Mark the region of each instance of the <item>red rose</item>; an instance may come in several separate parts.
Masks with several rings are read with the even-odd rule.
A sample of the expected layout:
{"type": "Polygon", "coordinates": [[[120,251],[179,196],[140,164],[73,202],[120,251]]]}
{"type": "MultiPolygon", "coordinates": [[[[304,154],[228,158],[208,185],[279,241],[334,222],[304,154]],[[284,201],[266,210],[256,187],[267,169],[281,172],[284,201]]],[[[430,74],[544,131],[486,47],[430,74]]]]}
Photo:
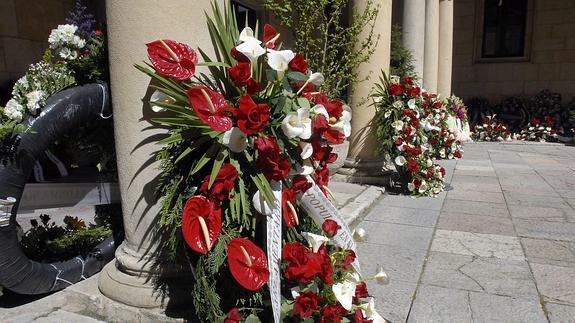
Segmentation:
{"type": "Polygon", "coordinates": [[[250,95],[252,95],[261,91],[262,91],[262,89],[260,85],[255,79],[251,78],[250,78],[247,83],[247,93],[250,95]]]}
{"type": "Polygon", "coordinates": [[[321,263],[321,272],[319,273],[320,277],[325,284],[329,285],[333,285],[333,276],[334,272],[330,257],[328,253],[328,251],[325,245],[322,245],[318,251],[317,255],[320,255],[321,263]]]}
{"type": "Polygon", "coordinates": [[[416,160],[412,159],[410,159],[407,164],[407,168],[413,173],[417,173],[419,171],[420,167],[420,166],[416,160]]]}
{"type": "Polygon", "coordinates": [[[329,164],[335,162],[337,159],[337,154],[332,153],[333,147],[329,146],[322,146],[320,140],[313,140],[312,143],[313,150],[312,157],[315,161],[319,162],[320,167],[325,168],[329,164]]]}
{"type": "Polygon", "coordinates": [[[302,320],[312,315],[314,311],[318,308],[318,304],[321,302],[321,298],[315,293],[311,291],[307,291],[300,294],[295,300],[293,310],[295,315],[299,316],[302,320]]]}
{"type": "Polygon", "coordinates": [[[291,70],[303,73],[306,73],[308,66],[304,58],[301,54],[297,53],[294,58],[290,61],[288,65],[291,70]]]}
{"type": "Polygon", "coordinates": [[[426,174],[427,178],[429,179],[433,178],[434,174],[431,170],[428,170],[426,174]]]}
{"type": "Polygon", "coordinates": [[[308,94],[311,92],[315,92],[316,90],[316,88],[314,84],[310,82],[306,84],[306,82],[295,82],[294,85],[297,91],[299,91],[305,84],[305,88],[302,90],[302,95],[307,98],[311,103],[312,101],[313,100],[306,96],[308,94]]]}
{"type": "Polygon", "coordinates": [[[413,78],[409,76],[404,76],[403,78],[402,76],[401,83],[408,85],[413,85],[413,78]]]}
{"type": "Polygon", "coordinates": [[[304,193],[313,185],[312,183],[308,181],[306,177],[302,175],[298,175],[293,178],[292,183],[292,189],[297,193],[304,193]]]}
{"type": "Polygon", "coordinates": [[[255,146],[259,153],[272,154],[280,154],[280,149],[277,143],[273,138],[268,136],[263,136],[265,137],[260,137],[256,138],[254,142],[255,146]]]}
{"type": "Polygon", "coordinates": [[[343,132],[337,130],[329,129],[329,130],[324,132],[323,135],[325,139],[329,142],[333,144],[341,144],[345,141],[345,136],[343,132]]]}
{"type": "Polygon", "coordinates": [[[420,95],[421,93],[421,89],[418,87],[412,87],[410,90],[410,94],[412,97],[416,97],[420,95]]]}
{"type": "Polygon", "coordinates": [[[338,230],[342,227],[335,221],[330,219],[326,219],[322,225],[322,229],[326,234],[329,238],[330,238],[336,235],[338,230]]]}
{"type": "Polygon", "coordinates": [[[419,120],[417,119],[412,119],[410,123],[412,127],[417,128],[419,125],[419,120]]]}
{"type": "Polygon", "coordinates": [[[235,85],[239,87],[246,86],[251,78],[251,67],[250,63],[241,63],[241,62],[231,67],[228,70],[230,78],[235,85]]]}
{"type": "Polygon", "coordinates": [[[277,181],[285,179],[289,173],[291,166],[290,161],[280,154],[280,149],[276,141],[271,137],[258,137],[255,141],[255,146],[258,151],[258,156],[256,161],[256,165],[261,168],[263,173],[269,181],[272,179],[277,181]]]}
{"type": "Polygon", "coordinates": [[[371,323],[374,321],[368,319],[363,316],[363,313],[361,309],[357,308],[355,311],[354,319],[354,323],[371,323]]]}
{"type": "Polygon", "coordinates": [[[317,185],[321,187],[327,185],[329,182],[329,171],[327,167],[323,167],[325,168],[316,169],[315,174],[314,172],[314,177],[317,185]]]}
{"type": "Polygon", "coordinates": [[[102,31],[98,29],[98,30],[95,31],[94,34],[95,37],[101,37],[103,36],[103,32],[102,31]]]}
{"type": "Polygon", "coordinates": [[[244,319],[241,315],[239,311],[239,309],[234,307],[228,312],[224,321],[224,323],[239,323],[244,319]]]}
{"type": "Polygon", "coordinates": [[[368,294],[367,286],[365,282],[360,282],[356,287],[354,299],[354,303],[358,303],[360,298],[365,298],[369,297],[369,292],[368,294]],[[357,302],[356,300],[357,298],[357,302]]]}
{"type": "Polygon", "coordinates": [[[355,260],[356,259],[356,255],[354,251],[352,250],[347,250],[347,253],[345,258],[344,259],[344,263],[340,267],[346,270],[349,270],[351,265],[355,260]]]}
{"type": "Polygon", "coordinates": [[[310,283],[318,274],[322,272],[322,260],[321,255],[312,252],[302,244],[298,242],[285,244],[282,251],[282,258],[288,264],[284,272],[285,279],[294,280],[300,283],[310,283]]]}
{"type": "Polygon", "coordinates": [[[461,158],[462,156],[461,152],[458,150],[457,149],[454,153],[454,157],[457,158],[461,158]]]}
{"type": "Polygon", "coordinates": [[[256,104],[249,95],[244,95],[239,101],[239,107],[237,110],[238,127],[245,133],[249,135],[258,133],[262,130],[269,121],[270,111],[268,104],[256,104]]]}
{"type": "Polygon", "coordinates": [[[343,308],[339,302],[337,304],[333,304],[325,306],[322,310],[321,313],[321,323],[340,323],[343,316],[347,315],[348,311],[344,308],[343,308]]]}
{"type": "Polygon", "coordinates": [[[393,96],[397,96],[401,95],[404,91],[405,90],[403,86],[399,84],[391,84],[388,89],[389,93],[393,96]]]}
{"type": "Polygon", "coordinates": [[[421,186],[422,182],[420,179],[415,179],[413,182],[414,186],[417,188],[419,188],[421,186]]]}
{"type": "Polygon", "coordinates": [[[222,165],[210,189],[208,189],[208,185],[211,177],[211,175],[206,176],[200,188],[200,192],[204,195],[221,202],[222,201],[228,199],[230,191],[234,188],[237,179],[239,174],[236,168],[232,165],[230,163],[222,165]]]}
{"type": "Polygon", "coordinates": [[[396,146],[401,146],[403,143],[404,142],[403,139],[398,137],[394,142],[396,146]]]}

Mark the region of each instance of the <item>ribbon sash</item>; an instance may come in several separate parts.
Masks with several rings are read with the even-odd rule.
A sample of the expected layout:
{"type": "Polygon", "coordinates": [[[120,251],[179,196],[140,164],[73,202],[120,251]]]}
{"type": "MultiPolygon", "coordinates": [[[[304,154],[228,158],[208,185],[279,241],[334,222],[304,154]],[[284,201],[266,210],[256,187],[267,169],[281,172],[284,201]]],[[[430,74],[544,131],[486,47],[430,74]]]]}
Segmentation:
{"type": "Polygon", "coordinates": [[[281,271],[280,267],[282,247],[282,211],[281,207],[282,195],[282,183],[274,181],[270,183],[272,188],[275,200],[273,205],[271,207],[271,214],[267,218],[267,251],[268,265],[270,273],[268,284],[270,292],[270,296],[274,318],[274,322],[279,323],[281,319],[281,271]]]}

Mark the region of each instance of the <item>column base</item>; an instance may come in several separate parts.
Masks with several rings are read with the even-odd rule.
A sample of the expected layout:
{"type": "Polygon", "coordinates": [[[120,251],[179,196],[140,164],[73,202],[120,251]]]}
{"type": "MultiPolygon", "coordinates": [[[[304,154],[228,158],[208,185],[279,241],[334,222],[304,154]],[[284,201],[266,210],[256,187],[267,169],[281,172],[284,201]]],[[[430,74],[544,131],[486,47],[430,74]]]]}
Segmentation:
{"type": "Polygon", "coordinates": [[[391,176],[397,172],[393,164],[380,160],[363,160],[348,157],[345,161],[343,167],[338,170],[337,173],[332,176],[332,181],[374,185],[383,186],[389,186],[391,176]]]}

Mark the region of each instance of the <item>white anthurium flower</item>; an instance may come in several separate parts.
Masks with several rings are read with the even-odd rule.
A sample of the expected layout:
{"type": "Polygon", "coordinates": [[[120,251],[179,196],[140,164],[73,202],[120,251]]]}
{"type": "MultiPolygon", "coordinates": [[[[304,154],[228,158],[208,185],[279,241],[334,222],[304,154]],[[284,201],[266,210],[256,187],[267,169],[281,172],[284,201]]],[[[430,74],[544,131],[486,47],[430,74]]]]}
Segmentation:
{"type": "Polygon", "coordinates": [[[302,232],[302,236],[305,238],[315,254],[319,249],[325,242],[329,242],[329,239],[326,237],[321,235],[317,235],[312,233],[306,232],[302,232]]]}
{"type": "Polygon", "coordinates": [[[316,72],[311,74],[308,80],[308,82],[310,82],[316,86],[321,86],[324,82],[325,81],[324,77],[321,73],[317,72],[316,72]]]}
{"type": "Polygon", "coordinates": [[[335,124],[331,125],[332,128],[339,131],[343,132],[346,138],[350,136],[351,134],[351,121],[350,123],[352,116],[351,109],[349,106],[345,105],[343,107],[344,109],[340,118],[335,124]]]}
{"type": "Polygon", "coordinates": [[[300,165],[296,163],[294,168],[290,172],[291,175],[303,175],[305,176],[310,175],[314,172],[314,168],[312,163],[310,159],[309,158],[304,160],[303,161],[303,165],[300,165]]]}
{"type": "Polygon", "coordinates": [[[165,112],[166,110],[165,108],[161,107],[158,105],[154,104],[155,102],[170,103],[174,103],[176,100],[172,97],[158,90],[157,90],[152,93],[152,94],[150,98],[150,104],[152,111],[157,113],[160,112],[165,112]]]}
{"type": "Polygon", "coordinates": [[[407,161],[406,161],[405,157],[400,155],[395,158],[395,164],[399,166],[401,166],[405,165],[407,161]]]}
{"type": "Polygon", "coordinates": [[[352,237],[353,235],[354,240],[361,242],[366,240],[366,234],[367,236],[365,229],[361,228],[356,228],[353,232],[352,237]]]}
{"type": "Polygon", "coordinates": [[[414,99],[410,99],[408,102],[408,107],[413,110],[415,110],[417,108],[416,104],[416,100],[414,99]]]}
{"type": "Polygon", "coordinates": [[[295,57],[295,53],[290,50],[283,50],[279,51],[268,49],[268,65],[278,73],[278,78],[282,80],[284,72],[288,70],[289,66],[289,62],[295,57]]]}
{"type": "Polygon", "coordinates": [[[375,302],[373,297],[370,297],[368,303],[365,303],[358,306],[361,309],[363,316],[369,320],[372,320],[373,323],[387,323],[387,321],[376,311],[375,306],[375,302]]]}
{"type": "Polygon", "coordinates": [[[395,121],[391,124],[393,128],[397,131],[401,131],[402,130],[404,126],[404,122],[400,120],[397,120],[395,121]]]}
{"type": "Polygon", "coordinates": [[[285,135],[289,138],[294,138],[298,137],[302,139],[309,139],[312,134],[312,122],[310,118],[310,110],[306,108],[299,108],[296,112],[292,112],[288,113],[282,122],[281,127],[285,135]]]}
{"type": "Polygon", "coordinates": [[[376,281],[379,285],[387,285],[389,282],[389,278],[387,274],[383,269],[381,266],[378,270],[378,271],[374,277],[376,281]]]}
{"type": "Polygon", "coordinates": [[[260,45],[260,41],[256,39],[254,40],[249,40],[244,42],[237,46],[236,45],[236,50],[237,50],[246,56],[250,61],[252,65],[256,63],[259,56],[260,56],[266,53],[265,49],[260,45]]]}
{"type": "Polygon", "coordinates": [[[316,115],[321,115],[325,116],[328,121],[330,119],[329,114],[323,105],[319,104],[316,105],[310,109],[310,112],[316,115]]]}
{"type": "Polygon", "coordinates": [[[258,189],[252,198],[252,203],[257,212],[263,215],[267,216],[271,216],[272,212],[272,210],[268,204],[259,190],[258,189]]]}
{"type": "Polygon", "coordinates": [[[237,127],[233,127],[233,128],[225,132],[223,138],[222,143],[226,146],[233,152],[237,153],[241,152],[246,148],[248,144],[247,135],[237,127]]]}
{"type": "Polygon", "coordinates": [[[243,42],[254,41],[259,43],[257,44],[261,44],[261,41],[254,37],[254,32],[251,27],[245,27],[241,32],[239,38],[240,41],[243,42]]]}
{"type": "Polygon", "coordinates": [[[313,153],[313,148],[312,144],[304,141],[300,141],[299,144],[300,147],[302,151],[300,155],[303,160],[305,160],[311,157],[313,153]]]}
{"type": "Polygon", "coordinates": [[[340,303],[346,310],[350,311],[352,307],[353,297],[354,297],[357,283],[350,281],[346,281],[332,285],[332,290],[336,298],[340,303]]]}

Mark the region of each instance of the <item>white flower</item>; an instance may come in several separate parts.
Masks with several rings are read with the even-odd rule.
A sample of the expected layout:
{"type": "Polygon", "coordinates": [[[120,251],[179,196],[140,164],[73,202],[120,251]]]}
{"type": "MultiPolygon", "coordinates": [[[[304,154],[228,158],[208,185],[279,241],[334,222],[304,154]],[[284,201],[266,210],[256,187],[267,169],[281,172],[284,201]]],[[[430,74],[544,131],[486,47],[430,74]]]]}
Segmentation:
{"type": "Polygon", "coordinates": [[[394,108],[399,109],[403,107],[403,102],[400,100],[398,100],[393,103],[393,107],[396,107],[394,108]]]}
{"type": "Polygon", "coordinates": [[[329,241],[330,240],[326,237],[321,235],[317,235],[312,233],[306,232],[302,232],[302,236],[305,238],[315,254],[324,243],[329,241]]]}
{"type": "Polygon", "coordinates": [[[309,139],[312,134],[312,122],[310,118],[310,110],[306,108],[299,108],[296,112],[292,112],[288,113],[282,122],[281,127],[285,135],[289,138],[293,138],[298,137],[302,139],[309,139]]]}
{"type": "Polygon", "coordinates": [[[396,75],[392,75],[390,78],[391,83],[399,83],[400,81],[400,77],[396,75]]]}
{"type": "Polygon", "coordinates": [[[48,40],[51,48],[56,48],[63,45],[68,44],[73,44],[74,38],[77,28],[75,25],[67,24],[65,25],[58,25],[57,29],[53,29],[50,34],[48,40]]]}
{"type": "Polygon", "coordinates": [[[345,280],[344,282],[335,284],[332,286],[332,290],[336,298],[345,309],[349,311],[352,307],[352,303],[356,288],[356,283],[352,281],[345,280]]]}
{"type": "Polygon", "coordinates": [[[426,163],[427,167],[431,167],[433,164],[432,160],[431,159],[427,159],[426,163]]]}
{"type": "Polygon", "coordinates": [[[86,43],[86,41],[80,37],[76,35],[74,35],[72,40],[72,44],[78,48],[80,49],[84,47],[86,43]]]}
{"type": "Polygon", "coordinates": [[[313,153],[313,148],[312,144],[304,141],[300,141],[299,144],[300,147],[302,151],[300,155],[303,160],[305,160],[311,157],[313,153]]]}
{"type": "Polygon", "coordinates": [[[295,57],[295,53],[290,50],[283,50],[279,51],[268,49],[268,65],[273,69],[278,72],[278,76],[280,79],[283,77],[283,73],[288,69],[289,62],[295,57]]]}
{"type": "Polygon", "coordinates": [[[78,55],[77,51],[66,47],[63,47],[59,52],[59,56],[64,59],[67,60],[72,60],[76,59],[78,55]]]}
{"type": "Polygon", "coordinates": [[[380,267],[378,270],[378,271],[374,277],[377,283],[381,285],[385,285],[389,283],[389,278],[386,272],[380,267]]]}
{"type": "Polygon", "coordinates": [[[414,99],[410,99],[408,102],[408,107],[413,110],[415,110],[417,108],[416,104],[416,100],[414,99]]]}
{"type": "Polygon", "coordinates": [[[24,114],[24,107],[14,99],[10,99],[7,103],[4,109],[4,113],[8,118],[17,122],[21,122],[23,118],[24,114]]]}
{"type": "Polygon", "coordinates": [[[251,27],[245,27],[241,32],[239,38],[240,41],[243,42],[247,42],[251,41],[256,42],[261,45],[261,41],[254,37],[254,32],[251,27]]]}
{"type": "Polygon", "coordinates": [[[439,131],[440,129],[439,127],[431,125],[432,124],[428,121],[424,121],[426,122],[423,125],[423,129],[427,132],[434,130],[439,131]]]}
{"type": "Polygon", "coordinates": [[[303,165],[295,164],[293,169],[290,172],[290,174],[295,175],[305,175],[303,176],[311,175],[314,171],[315,170],[312,163],[310,159],[309,158],[304,160],[303,161],[303,165]]]}
{"type": "Polygon", "coordinates": [[[328,121],[330,117],[328,113],[324,106],[320,104],[318,104],[316,105],[310,109],[310,112],[316,115],[323,115],[328,121]]]}
{"type": "Polygon", "coordinates": [[[410,192],[415,190],[415,185],[411,182],[409,182],[407,188],[408,186],[408,189],[410,192]]]}
{"type": "Polygon", "coordinates": [[[298,285],[297,287],[296,285],[296,287],[294,287],[290,289],[291,293],[293,299],[297,299],[295,298],[299,297],[301,290],[298,285]]]}
{"type": "Polygon", "coordinates": [[[445,158],[446,154],[446,152],[444,148],[442,148],[439,152],[441,158],[445,158]]]}
{"type": "Polygon", "coordinates": [[[386,320],[378,313],[377,312],[375,308],[375,302],[373,297],[370,297],[368,303],[366,303],[359,305],[360,310],[361,309],[363,316],[369,320],[371,320],[375,323],[386,323],[386,320]]]}
{"type": "Polygon", "coordinates": [[[158,105],[154,104],[155,102],[170,103],[175,103],[176,100],[172,97],[158,90],[157,90],[152,93],[152,94],[150,98],[150,104],[152,111],[157,113],[166,111],[166,109],[158,105]]]}
{"type": "Polygon", "coordinates": [[[324,82],[324,77],[321,73],[317,72],[316,73],[312,73],[309,78],[308,81],[317,86],[321,86],[324,82]]]}
{"type": "Polygon", "coordinates": [[[353,235],[352,233],[354,240],[355,240],[360,242],[365,241],[366,236],[366,232],[365,229],[361,228],[357,228],[353,231],[353,235]]]}
{"type": "Polygon", "coordinates": [[[41,106],[46,97],[46,93],[40,90],[36,90],[28,93],[26,95],[27,104],[26,105],[28,109],[30,112],[34,112],[41,108],[41,106]]]}
{"type": "Polygon", "coordinates": [[[388,118],[391,114],[391,110],[390,112],[389,110],[384,113],[384,118],[388,118]]]}
{"type": "Polygon", "coordinates": [[[342,115],[339,120],[335,124],[331,125],[332,128],[339,131],[343,132],[346,138],[350,136],[351,132],[351,122],[352,114],[351,109],[348,105],[344,105],[342,115]]]}
{"type": "Polygon", "coordinates": [[[426,180],[422,180],[420,187],[418,189],[419,193],[425,193],[427,190],[428,189],[427,184],[425,181],[426,180]]]}
{"type": "Polygon", "coordinates": [[[407,162],[405,158],[405,157],[400,155],[395,158],[395,164],[399,166],[403,166],[407,162]]]}
{"type": "Polygon", "coordinates": [[[263,215],[267,216],[271,216],[272,212],[272,210],[268,204],[259,190],[258,189],[252,198],[252,203],[257,212],[263,215]]]}
{"type": "Polygon", "coordinates": [[[243,132],[237,127],[233,127],[233,128],[225,132],[223,138],[222,143],[226,146],[233,152],[238,153],[243,151],[247,147],[248,143],[247,139],[247,135],[243,132]]]}
{"type": "Polygon", "coordinates": [[[400,131],[402,130],[404,126],[404,122],[400,120],[398,120],[394,121],[391,125],[393,126],[391,127],[394,127],[396,131],[400,131]]]}
{"type": "Polygon", "coordinates": [[[252,65],[256,63],[259,56],[260,56],[266,53],[265,49],[259,44],[262,43],[258,40],[248,40],[237,46],[236,45],[236,50],[240,52],[246,56],[250,61],[252,65]]]}

